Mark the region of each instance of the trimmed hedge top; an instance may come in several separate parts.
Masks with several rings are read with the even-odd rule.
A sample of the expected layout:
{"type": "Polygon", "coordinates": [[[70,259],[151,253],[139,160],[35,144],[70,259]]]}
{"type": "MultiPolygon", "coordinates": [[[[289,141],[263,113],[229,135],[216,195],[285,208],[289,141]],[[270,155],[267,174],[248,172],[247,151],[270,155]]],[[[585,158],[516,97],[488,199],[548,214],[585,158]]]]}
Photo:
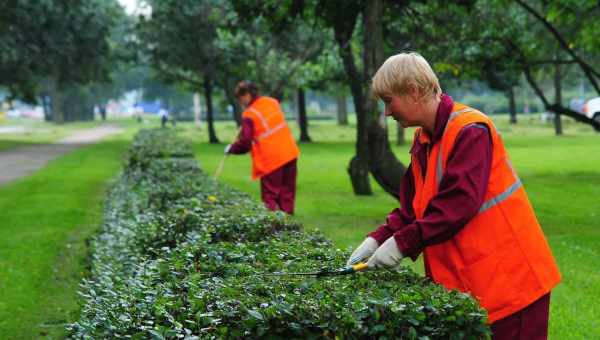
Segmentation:
{"type": "Polygon", "coordinates": [[[164,158],[180,158],[193,159],[193,152],[190,143],[183,143],[175,137],[175,132],[170,129],[156,129],[154,130],[142,130],[136,135],[128,152],[126,168],[130,170],[137,168],[144,170],[150,163],[157,159],[164,158]]]}
{"type": "Polygon", "coordinates": [[[333,269],[342,267],[350,252],[337,249],[319,232],[303,232],[298,224],[284,214],[270,212],[244,194],[214,181],[199,169],[188,144],[161,130],[150,130],[139,133],[130,149],[125,172],[114,185],[107,198],[103,227],[92,243],[92,276],[82,283],[83,306],[80,320],[69,326],[73,338],[200,339],[243,338],[334,338],[479,339],[489,336],[485,313],[469,295],[454,291],[450,292],[405,268],[398,271],[373,271],[349,276],[322,278],[264,275],[281,271],[317,271],[324,265],[333,269]],[[152,151],[160,139],[160,152],[152,151]]]}

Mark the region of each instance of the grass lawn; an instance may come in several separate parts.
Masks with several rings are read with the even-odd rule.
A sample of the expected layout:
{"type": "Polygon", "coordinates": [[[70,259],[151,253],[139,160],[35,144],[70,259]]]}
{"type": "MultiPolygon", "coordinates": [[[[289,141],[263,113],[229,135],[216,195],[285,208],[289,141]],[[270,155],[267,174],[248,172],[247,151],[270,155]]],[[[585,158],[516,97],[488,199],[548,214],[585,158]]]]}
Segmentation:
{"type": "Polygon", "coordinates": [[[64,323],[75,320],[78,312],[77,295],[78,284],[86,271],[86,260],[88,253],[86,241],[95,231],[100,222],[105,191],[109,180],[115,176],[121,168],[122,155],[129,143],[132,132],[128,132],[91,146],[84,147],[50,162],[47,167],[30,176],[0,187],[0,210],[2,214],[0,221],[0,339],[36,339],[46,335],[52,338],[64,338],[64,323]]]}
{"type": "MultiPolygon", "coordinates": [[[[98,144],[79,149],[52,162],[44,169],[31,176],[0,188],[0,335],[1,339],[19,339],[38,338],[46,333],[53,338],[64,336],[63,325],[77,317],[77,286],[86,269],[87,248],[85,241],[93,233],[100,222],[104,193],[108,182],[121,168],[121,156],[138,124],[127,121],[118,123],[128,128],[126,133],[98,144]]],[[[525,119],[521,116],[518,126],[510,126],[502,116],[497,122],[515,165],[525,185],[563,274],[563,282],[553,291],[551,308],[550,335],[552,339],[595,338],[600,332],[600,267],[593,260],[600,255],[600,226],[597,209],[600,202],[600,159],[597,155],[600,136],[584,125],[565,122],[565,136],[555,137],[551,126],[539,124],[535,117],[525,119]]],[[[398,203],[372,182],[375,195],[368,197],[353,196],[346,168],[354,152],[355,126],[339,127],[331,122],[311,122],[310,135],[317,142],[301,145],[302,153],[299,164],[297,207],[297,217],[307,229],[320,228],[339,248],[355,247],[398,203]]],[[[208,145],[206,129],[196,130],[191,123],[178,123],[179,134],[192,138],[202,168],[212,175],[221,159],[224,145],[208,145]]],[[[250,180],[250,156],[228,156],[220,180],[249,193],[259,200],[259,184],[250,180]]],[[[54,135],[16,136],[12,139],[0,134],[0,149],[30,142],[39,143],[61,138],[78,125],[59,127],[54,135]]],[[[218,135],[224,143],[230,142],[236,130],[235,124],[218,122],[217,128],[218,135]]],[[[408,162],[408,146],[393,146],[396,154],[404,163],[408,162]]],[[[421,272],[422,263],[404,262],[421,272]]],[[[159,126],[158,122],[152,120],[143,127],[159,126]]]]}
{"type": "MultiPolygon", "coordinates": [[[[506,116],[497,118],[496,123],[502,134],[515,166],[523,181],[563,274],[563,282],[552,292],[550,338],[555,339],[588,339],[597,337],[600,331],[600,267],[593,259],[600,256],[600,225],[598,208],[600,204],[600,158],[598,154],[600,135],[592,132],[590,127],[564,120],[565,136],[555,137],[552,125],[540,123],[536,116],[521,116],[518,126],[509,126],[506,116]]],[[[319,228],[341,248],[358,245],[366,233],[384,221],[385,215],[399,204],[371,181],[375,196],[361,197],[353,195],[346,168],[354,152],[354,126],[340,127],[331,122],[311,122],[309,133],[315,142],[301,145],[302,154],[299,162],[296,216],[308,229],[319,228]]],[[[200,131],[193,128],[191,124],[179,124],[180,135],[192,138],[201,167],[212,175],[221,159],[224,145],[208,145],[205,127],[200,131]]],[[[228,156],[220,180],[249,193],[259,199],[259,184],[250,180],[250,156],[228,156]]],[[[234,123],[217,123],[217,133],[223,143],[230,142],[236,130],[234,123]]],[[[408,153],[409,146],[394,146],[395,154],[405,163],[409,160],[408,153]]],[[[422,263],[404,262],[422,273],[422,263]]],[[[412,129],[406,133],[412,140],[412,129]]]]}

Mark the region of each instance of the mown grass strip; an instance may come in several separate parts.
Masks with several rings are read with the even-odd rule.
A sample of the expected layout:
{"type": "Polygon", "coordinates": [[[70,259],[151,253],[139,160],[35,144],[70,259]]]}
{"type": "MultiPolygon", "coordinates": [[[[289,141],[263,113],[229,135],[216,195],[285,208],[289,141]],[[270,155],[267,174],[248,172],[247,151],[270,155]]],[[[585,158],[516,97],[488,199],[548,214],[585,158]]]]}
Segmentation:
{"type": "Polygon", "coordinates": [[[60,337],[64,332],[64,324],[72,320],[77,315],[77,288],[82,276],[86,272],[87,239],[96,229],[100,222],[105,189],[110,178],[114,177],[121,167],[121,156],[127,145],[127,140],[112,140],[82,148],[49,163],[47,167],[31,176],[17,181],[0,188],[0,339],[35,339],[45,335],[60,337]]]}

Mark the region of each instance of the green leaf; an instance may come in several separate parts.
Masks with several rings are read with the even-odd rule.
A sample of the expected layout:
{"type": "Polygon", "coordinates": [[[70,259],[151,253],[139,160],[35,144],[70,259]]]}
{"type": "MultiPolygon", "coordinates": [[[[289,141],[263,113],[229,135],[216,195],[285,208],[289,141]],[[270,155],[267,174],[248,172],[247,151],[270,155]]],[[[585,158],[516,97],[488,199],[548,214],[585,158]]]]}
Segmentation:
{"type": "Polygon", "coordinates": [[[254,318],[262,321],[264,320],[263,316],[259,311],[253,310],[248,310],[248,313],[254,318]]]}

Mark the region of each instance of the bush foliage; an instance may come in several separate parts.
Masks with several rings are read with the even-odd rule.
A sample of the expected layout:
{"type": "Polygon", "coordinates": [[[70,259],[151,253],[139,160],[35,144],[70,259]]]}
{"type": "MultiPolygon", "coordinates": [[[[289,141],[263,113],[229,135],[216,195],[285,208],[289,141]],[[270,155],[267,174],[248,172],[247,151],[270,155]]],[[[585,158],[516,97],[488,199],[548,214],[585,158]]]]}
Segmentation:
{"type": "Polygon", "coordinates": [[[304,232],[294,220],[283,214],[270,212],[244,194],[218,183],[201,171],[191,154],[191,147],[168,131],[142,131],[131,145],[124,172],[108,194],[102,229],[92,242],[92,276],[81,283],[82,308],[80,320],[68,326],[73,338],[193,339],[250,338],[329,338],[478,339],[487,337],[486,314],[470,296],[459,292],[450,292],[407,269],[395,271],[376,271],[347,276],[323,278],[264,275],[273,272],[299,272],[342,267],[349,253],[332,247],[331,242],[318,232],[304,232]]]}

